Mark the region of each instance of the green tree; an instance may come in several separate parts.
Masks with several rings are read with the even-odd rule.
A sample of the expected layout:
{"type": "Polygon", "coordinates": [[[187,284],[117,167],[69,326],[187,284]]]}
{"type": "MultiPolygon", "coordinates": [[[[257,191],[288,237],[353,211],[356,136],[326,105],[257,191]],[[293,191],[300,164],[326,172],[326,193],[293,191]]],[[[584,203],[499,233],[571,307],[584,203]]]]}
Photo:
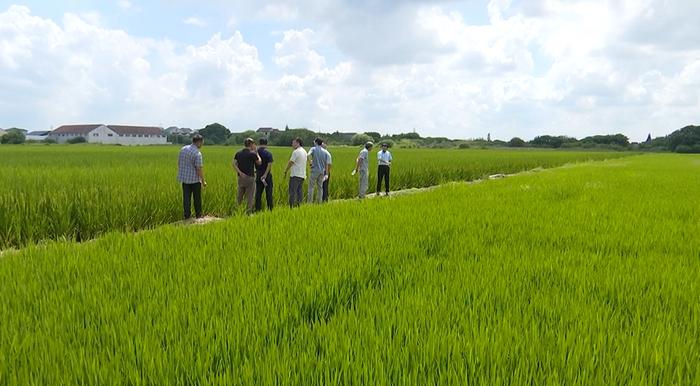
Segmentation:
{"type": "Polygon", "coordinates": [[[189,135],[183,134],[171,134],[167,136],[167,142],[174,144],[187,144],[191,143],[191,138],[189,135]]]}
{"type": "Polygon", "coordinates": [[[369,135],[365,133],[360,133],[353,136],[351,142],[353,146],[358,146],[363,145],[367,142],[373,141],[373,138],[369,135]]]}
{"type": "Polygon", "coordinates": [[[12,128],[6,131],[5,135],[0,138],[0,143],[5,144],[22,144],[25,142],[26,138],[25,134],[21,130],[12,128]]]}
{"type": "Polygon", "coordinates": [[[258,139],[258,134],[252,130],[248,130],[240,133],[232,133],[226,142],[226,145],[233,146],[243,146],[245,139],[249,138],[258,139]]]}
{"type": "Polygon", "coordinates": [[[410,139],[412,140],[421,139],[420,135],[419,134],[415,132],[410,132],[412,133],[404,133],[392,135],[391,138],[396,141],[404,139],[410,139]]]}
{"type": "Polygon", "coordinates": [[[213,123],[208,125],[204,128],[199,130],[199,134],[203,136],[205,140],[209,143],[220,144],[224,144],[227,140],[231,134],[229,130],[224,126],[218,123],[213,123]]]}
{"type": "Polygon", "coordinates": [[[393,140],[389,139],[384,139],[379,143],[383,144],[387,144],[388,148],[393,148],[395,146],[395,142],[393,140]]]}
{"type": "Polygon", "coordinates": [[[661,148],[668,149],[669,147],[669,142],[667,137],[656,137],[650,142],[649,146],[653,148],[661,148]]]}
{"type": "Polygon", "coordinates": [[[378,143],[382,137],[380,133],[376,132],[364,132],[371,137],[373,142],[378,143]]]}
{"type": "Polygon", "coordinates": [[[575,143],[577,142],[576,138],[564,136],[558,136],[544,135],[535,137],[530,143],[533,147],[540,147],[559,148],[565,143],[575,143]]]}
{"type": "Polygon", "coordinates": [[[277,132],[271,133],[269,139],[270,145],[279,146],[291,146],[292,140],[298,137],[302,139],[304,146],[310,146],[313,141],[317,136],[316,132],[303,128],[298,128],[277,132]]]}
{"type": "Polygon", "coordinates": [[[613,145],[625,147],[629,146],[629,138],[622,134],[616,134],[614,135],[602,135],[590,136],[582,139],[581,142],[585,144],[588,143],[593,143],[599,145],[613,145]]]}
{"type": "Polygon", "coordinates": [[[690,152],[686,149],[693,149],[695,146],[700,145],[700,126],[687,126],[683,128],[678,130],[677,130],[672,133],[667,137],[668,141],[669,150],[675,151],[679,151],[679,146],[684,145],[684,147],[680,149],[684,152],[690,152]]]}
{"type": "Polygon", "coordinates": [[[524,147],[526,143],[524,140],[518,137],[514,137],[508,142],[508,146],[511,147],[524,147]]]}
{"type": "Polygon", "coordinates": [[[700,153],[700,145],[691,146],[683,144],[676,147],[675,152],[679,153],[688,154],[700,153]]]}
{"type": "Polygon", "coordinates": [[[329,134],[324,138],[330,143],[334,145],[351,145],[351,141],[353,134],[346,133],[342,133],[338,131],[329,134]]]}

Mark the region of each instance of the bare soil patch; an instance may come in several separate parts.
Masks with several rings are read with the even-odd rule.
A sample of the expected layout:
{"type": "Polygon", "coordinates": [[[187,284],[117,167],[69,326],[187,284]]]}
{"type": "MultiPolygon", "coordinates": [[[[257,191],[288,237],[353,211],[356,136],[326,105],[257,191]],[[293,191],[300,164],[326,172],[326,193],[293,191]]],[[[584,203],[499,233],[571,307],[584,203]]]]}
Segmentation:
{"type": "Polygon", "coordinates": [[[175,225],[188,226],[197,225],[204,225],[224,220],[225,219],[213,216],[205,216],[201,218],[195,218],[179,221],[172,224],[175,225]]]}

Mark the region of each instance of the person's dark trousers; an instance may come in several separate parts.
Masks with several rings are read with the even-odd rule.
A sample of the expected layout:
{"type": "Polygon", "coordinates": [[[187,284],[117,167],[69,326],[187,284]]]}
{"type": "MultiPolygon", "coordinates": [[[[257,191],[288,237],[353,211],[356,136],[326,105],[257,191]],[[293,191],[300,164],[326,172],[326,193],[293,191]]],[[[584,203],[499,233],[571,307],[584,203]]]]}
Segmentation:
{"type": "Polygon", "coordinates": [[[389,191],[390,181],[390,166],[386,165],[379,165],[378,168],[378,172],[377,187],[376,191],[378,195],[381,190],[381,186],[382,180],[383,178],[385,182],[385,191],[388,195],[389,191]]]}
{"type": "Polygon", "coordinates": [[[182,183],[183,193],[184,218],[188,220],[191,216],[191,198],[194,197],[195,214],[197,218],[202,217],[202,208],[201,187],[201,183],[188,184],[182,183]]]}
{"type": "Polygon", "coordinates": [[[260,211],[262,208],[262,195],[264,190],[266,197],[267,209],[272,211],[273,207],[273,178],[271,174],[267,175],[266,180],[267,186],[264,185],[260,179],[256,179],[255,211],[260,211]]]}
{"type": "Polygon", "coordinates": [[[304,178],[298,177],[291,177],[289,183],[289,203],[290,207],[294,207],[298,206],[302,203],[303,199],[303,188],[304,178]]]}
{"type": "Polygon", "coordinates": [[[328,201],[329,193],[329,186],[330,174],[328,174],[327,177],[327,179],[323,182],[322,187],[322,202],[326,202],[328,201]]]}

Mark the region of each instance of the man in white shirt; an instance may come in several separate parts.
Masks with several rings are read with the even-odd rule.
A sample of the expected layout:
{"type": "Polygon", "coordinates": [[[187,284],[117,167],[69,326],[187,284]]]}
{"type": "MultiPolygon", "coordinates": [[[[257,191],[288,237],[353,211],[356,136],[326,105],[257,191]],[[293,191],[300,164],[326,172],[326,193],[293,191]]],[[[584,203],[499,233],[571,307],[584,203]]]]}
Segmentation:
{"type": "Polygon", "coordinates": [[[292,142],[293,152],[284,173],[285,178],[291,169],[289,184],[289,203],[290,207],[295,207],[300,205],[303,200],[303,184],[306,177],[306,173],[307,153],[304,149],[302,140],[299,138],[295,138],[292,142]]]}
{"type": "Polygon", "coordinates": [[[384,142],[381,146],[381,150],[377,153],[378,161],[378,169],[377,190],[376,188],[377,195],[380,195],[381,189],[382,179],[384,179],[385,185],[385,193],[388,197],[389,193],[390,179],[390,169],[392,162],[392,156],[388,149],[388,144],[384,142]]]}

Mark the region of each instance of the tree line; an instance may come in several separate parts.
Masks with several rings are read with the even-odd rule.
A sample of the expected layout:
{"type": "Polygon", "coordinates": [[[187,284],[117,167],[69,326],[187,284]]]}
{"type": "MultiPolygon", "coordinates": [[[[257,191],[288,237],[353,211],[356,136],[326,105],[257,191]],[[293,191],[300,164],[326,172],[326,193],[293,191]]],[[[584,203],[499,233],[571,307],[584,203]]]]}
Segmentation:
{"type": "MultiPolygon", "coordinates": [[[[294,138],[301,138],[304,143],[312,143],[315,138],[320,137],[332,145],[339,145],[358,146],[370,141],[378,143],[387,143],[390,147],[401,141],[410,141],[431,140],[427,138],[422,138],[418,133],[411,133],[388,135],[382,135],[378,132],[344,133],[337,131],[330,133],[315,132],[306,128],[287,128],[267,133],[261,133],[251,130],[235,133],[218,123],[214,123],[196,131],[204,137],[206,145],[219,145],[238,146],[242,144],[247,137],[257,140],[265,136],[271,146],[289,146],[294,138]]],[[[179,144],[185,144],[190,142],[190,134],[168,135],[168,142],[179,144]]]]}
{"type": "MultiPolygon", "coordinates": [[[[317,137],[321,137],[332,145],[358,146],[370,141],[377,143],[386,143],[391,147],[397,146],[403,148],[471,148],[500,147],[523,148],[527,147],[561,149],[571,148],[625,150],[666,151],[681,153],[700,153],[700,126],[686,126],[666,136],[653,138],[649,135],[645,141],[640,143],[631,142],[627,136],[620,134],[590,136],[580,139],[564,136],[540,135],[527,142],[517,136],[507,141],[491,140],[490,133],[486,139],[458,140],[442,137],[423,137],[416,132],[388,135],[383,135],[378,132],[344,133],[337,131],[330,133],[315,132],[306,128],[285,129],[268,133],[261,133],[251,130],[235,133],[219,123],[212,123],[197,131],[204,136],[206,144],[240,146],[246,138],[260,139],[265,136],[272,146],[288,146],[294,138],[300,138],[306,143],[311,143],[317,137]]],[[[7,130],[0,138],[0,144],[22,144],[26,142],[24,130],[13,128],[7,130]]],[[[168,136],[168,142],[176,144],[185,144],[190,142],[190,135],[172,134],[168,136]]],[[[86,142],[83,137],[70,142],[75,143],[86,142]]],[[[45,143],[56,143],[51,139],[45,139],[45,143]]]]}
{"type": "MultiPolygon", "coordinates": [[[[265,136],[272,146],[288,146],[294,138],[300,138],[306,143],[310,143],[317,137],[321,137],[331,145],[341,145],[358,146],[368,141],[388,143],[390,147],[397,146],[404,148],[418,147],[425,148],[466,148],[475,147],[479,148],[490,147],[573,149],[577,148],[586,149],[666,151],[682,153],[700,153],[700,126],[687,126],[663,137],[652,138],[650,134],[645,141],[640,143],[631,142],[628,137],[622,134],[596,135],[578,139],[574,137],[566,136],[540,135],[527,142],[517,136],[507,141],[491,140],[490,133],[486,139],[458,140],[442,137],[423,137],[416,132],[388,135],[383,135],[377,132],[351,133],[342,133],[337,131],[332,133],[315,132],[305,128],[286,129],[267,133],[259,133],[252,130],[237,133],[233,133],[217,122],[198,130],[208,144],[239,146],[247,138],[259,139],[265,136]]],[[[171,143],[189,143],[189,136],[180,136],[180,138],[170,138],[171,143]]]]}
{"type": "Polygon", "coordinates": [[[545,135],[535,137],[532,141],[527,142],[520,138],[516,137],[507,142],[501,144],[510,147],[562,148],[582,148],[586,149],[595,148],[620,150],[670,151],[680,153],[700,153],[700,126],[689,125],[673,132],[667,136],[652,138],[650,133],[644,142],[638,143],[630,142],[628,137],[622,134],[589,136],[579,140],[575,138],[566,136],[555,136],[545,135]]]}

